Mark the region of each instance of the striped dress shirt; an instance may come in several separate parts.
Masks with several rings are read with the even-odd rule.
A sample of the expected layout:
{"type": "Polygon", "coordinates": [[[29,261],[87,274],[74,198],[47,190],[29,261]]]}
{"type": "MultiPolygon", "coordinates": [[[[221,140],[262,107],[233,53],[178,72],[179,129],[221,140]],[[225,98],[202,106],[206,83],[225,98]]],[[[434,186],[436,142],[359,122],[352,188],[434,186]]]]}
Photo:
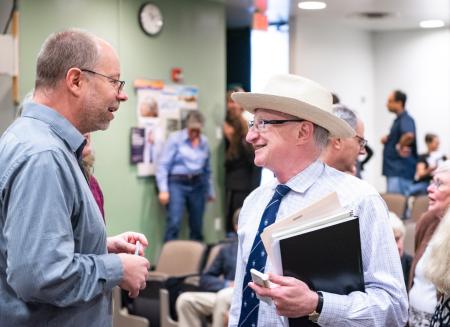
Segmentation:
{"type": "MultiPolygon", "coordinates": [[[[331,168],[320,161],[316,161],[285,184],[292,189],[283,199],[276,220],[282,219],[322,198],[331,192],[336,191],[342,206],[351,210],[360,218],[360,228],[365,292],[353,292],[348,295],[340,295],[324,292],[324,305],[318,321],[319,326],[405,326],[407,319],[408,302],[399,255],[389,221],[387,207],[375,189],[367,183],[354,177],[331,168]]],[[[235,284],[235,290],[230,311],[229,326],[237,326],[241,308],[242,286],[248,257],[265,205],[270,199],[278,182],[275,178],[273,181],[259,187],[248,196],[240,213],[238,234],[239,238],[235,284]]],[[[278,316],[274,305],[261,301],[259,309],[258,326],[288,326],[287,318],[278,316]]],[[[269,259],[265,268],[266,273],[273,270],[269,259]]]]}

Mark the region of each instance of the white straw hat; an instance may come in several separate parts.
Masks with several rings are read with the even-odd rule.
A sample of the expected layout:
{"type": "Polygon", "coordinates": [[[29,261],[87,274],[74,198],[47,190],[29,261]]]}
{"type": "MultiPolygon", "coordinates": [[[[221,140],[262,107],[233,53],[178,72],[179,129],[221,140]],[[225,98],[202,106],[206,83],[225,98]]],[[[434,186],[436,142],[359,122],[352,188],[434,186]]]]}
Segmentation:
{"type": "Polygon", "coordinates": [[[356,133],[345,121],[335,116],[332,112],[332,96],[330,92],[316,82],[297,75],[285,74],[271,77],[262,93],[244,92],[236,92],[231,95],[232,99],[242,106],[246,110],[252,113],[257,109],[268,109],[292,115],[312,122],[328,130],[333,137],[353,137],[356,133]]]}

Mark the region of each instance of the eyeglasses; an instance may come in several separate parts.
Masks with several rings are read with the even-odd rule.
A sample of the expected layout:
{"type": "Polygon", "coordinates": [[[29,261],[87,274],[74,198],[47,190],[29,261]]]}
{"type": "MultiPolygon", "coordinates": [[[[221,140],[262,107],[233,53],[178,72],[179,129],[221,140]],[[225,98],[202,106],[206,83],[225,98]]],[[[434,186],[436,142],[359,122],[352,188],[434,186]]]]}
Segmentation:
{"type": "Polygon", "coordinates": [[[80,69],[81,71],[104,77],[110,80],[117,89],[118,94],[119,93],[122,91],[125,84],[125,81],[122,81],[100,73],[87,69],[80,69]]]}
{"type": "Polygon", "coordinates": [[[441,186],[445,184],[444,183],[441,179],[437,178],[433,178],[430,182],[430,186],[434,186],[436,189],[440,189],[441,186]]]}
{"type": "Polygon", "coordinates": [[[353,136],[356,138],[359,144],[361,149],[365,148],[366,144],[367,146],[368,141],[365,139],[357,135],[353,136]]]}
{"type": "Polygon", "coordinates": [[[301,119],[297,119],[277,120],[266,120],[263,119],[259,120],[255,120],[257,121],[252,120],[248,121],[248,126],[250,130],[254,126],[258,132],[261,132],[266,130],[266,125],[276,125],[283,124],[287,122],[301,122],[305,120],[301,119]]]}

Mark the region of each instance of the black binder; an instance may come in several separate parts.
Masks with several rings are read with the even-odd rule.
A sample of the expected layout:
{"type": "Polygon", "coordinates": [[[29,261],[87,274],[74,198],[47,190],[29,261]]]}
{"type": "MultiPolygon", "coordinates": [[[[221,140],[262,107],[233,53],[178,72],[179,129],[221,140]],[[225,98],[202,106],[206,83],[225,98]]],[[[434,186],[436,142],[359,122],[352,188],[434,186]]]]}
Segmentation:
{"type": "MultiPolygon", "coordinates": [[[[359,221],[358,217],[353,218],[336,224],[286,238],[279,241],[284,276],[292,276],[305,282],[313,290],[345,295],[355,291],[365,291],[362,265],[359,221]]],[[[289,327],[310,326],[318,326],[305,317],[289,319],[289,327]]]]}

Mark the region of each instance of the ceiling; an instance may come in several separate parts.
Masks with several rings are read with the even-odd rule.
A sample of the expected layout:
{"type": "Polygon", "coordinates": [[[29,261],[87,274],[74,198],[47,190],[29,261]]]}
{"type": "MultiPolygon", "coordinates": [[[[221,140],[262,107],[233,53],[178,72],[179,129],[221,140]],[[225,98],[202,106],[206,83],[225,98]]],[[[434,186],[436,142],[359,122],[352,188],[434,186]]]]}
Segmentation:
{"type": "MultiPolygon", "coordinates": [[[[440,19],[444,21],[447,27],[450,25],[450,0],[324,0],[327,4],[327,8],[319,11],[311,11],[299,10],[297,7],[298,0],[267,0],[268,4],[267,15],[270,23],[274,23],[287,21],[289,17],[294,16],[298,18],[304,17],[310,19],[316,19],[350,25],[354,27],[369,30],[385,30],[408,29],[417,28],[420,21],[426,19],[440,19]],[[359,15],[362,13],[388,13],[388,17],[375,19],[359,15]]],[[[254,0],[225,0],[227,11],[227,26],[230,28],[242,27],[251,25],[251,15],[254,10],[253,4],[254,0]]]]}

